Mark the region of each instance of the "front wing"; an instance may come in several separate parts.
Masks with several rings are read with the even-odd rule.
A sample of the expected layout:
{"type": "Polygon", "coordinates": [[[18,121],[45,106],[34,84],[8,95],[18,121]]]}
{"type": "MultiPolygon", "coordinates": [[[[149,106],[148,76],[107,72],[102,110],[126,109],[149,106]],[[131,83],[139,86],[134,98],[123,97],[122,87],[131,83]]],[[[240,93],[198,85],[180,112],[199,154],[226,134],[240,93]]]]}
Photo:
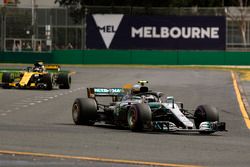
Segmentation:
{"type": "Polygon", "coordinates": [[[174,123],[167,121],[154,121],[153,124],[153,130],[159,131],[170,132],[192,132],[209,133],[213,133],[219,131],[227,131],[226,128],[226,123],[224,122],[202,122],[200,125],[199,129],[188,128],[186,129],[177,127],[174,123]]]}

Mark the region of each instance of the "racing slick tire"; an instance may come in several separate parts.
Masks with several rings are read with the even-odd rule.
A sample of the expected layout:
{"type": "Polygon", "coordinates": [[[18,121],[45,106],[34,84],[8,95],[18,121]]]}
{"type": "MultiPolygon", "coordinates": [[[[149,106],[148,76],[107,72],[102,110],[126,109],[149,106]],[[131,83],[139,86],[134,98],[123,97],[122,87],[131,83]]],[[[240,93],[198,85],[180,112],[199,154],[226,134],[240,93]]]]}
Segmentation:
{"type": "Polygon", "coordinates": [[[71,83],[71,76],[67,73],[59,73],[57,81],[59,85],[59,88],[62,89],[70,89],[71,83]]]}
{"type": "Polygon", "coordinates": [[[12,74],[7,72],[4,72],[2,75],[2,80],[3,86],[1,86],[5,89],[9,89],[10,88],[9,83],[13,82],[12,74]]]}
{"type": "Polygon", "coordinates": [[[147,128],[151,128],[152,114],[150,107],[146,104],[143,104],[139,103],[131,106],[128,112],[127,119],[129,128],[133,131],[142,131],[147,128]]]}
{"type": "MultiPolygon", "coordinates": [[[[219,115],[218,111],[215,107],[208,105],[201,105],[197,107],[194,113],[194,122],[197,129],[199,129],[199,127],[201,123],[206,121],[213,122],[218,121],[219,123],[219,115]]],[[[202,133],[213,133],[211,132],[199,132],[202,133]]]]}
{"type": "Polygon", "coordinates": [[[48,73],[46,74],[44,74],[43,77],[43,81],[46,85],[45,90],[52,90],[53,88],[53,78],[52,74],[48,73]]]}
{"type": "Polygon", "coordinates": [[[93,125],[95,122],[97,118],[97,105],[95,100],[94,99],[86,98],[78,98],[74,101],[72,109],[72,116],[73,120],[76,125],[93,125]]]}

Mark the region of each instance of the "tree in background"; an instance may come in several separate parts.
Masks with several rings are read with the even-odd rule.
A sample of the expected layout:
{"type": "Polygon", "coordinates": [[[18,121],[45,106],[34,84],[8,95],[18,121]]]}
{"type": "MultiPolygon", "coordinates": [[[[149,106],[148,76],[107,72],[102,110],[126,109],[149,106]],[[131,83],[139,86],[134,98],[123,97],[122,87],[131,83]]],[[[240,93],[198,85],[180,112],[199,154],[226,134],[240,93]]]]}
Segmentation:
{"type": "Polygon", "coordinates": [[[150,14],[149,10],[153,7],[189,7],[198,6],[205,7],[203,6],[210,7],[215,6],[221,4],[221,0],[55,0],[55,3],[59,3],[60,5],[61,6],[66,7],[70,9],[70,14],[74,19],[76,21],[81,21],[85,14],[86,5],[87,6],[128,6],[132,9],[134,7],[144,7],[146,12],[146,13],[150,14]]]}
{"type": "Polygon", "coordinates": [[[226,7],[225,10],[226,15],[232,20],[238,23],[238,27],[241,33],[241,38],[244,45],[245,47],[247,42],[246,36],[247,28],[247,23],[246,19],[248,15],[248,9],[245,7],[249,6],[248,0],[238,0],[233,2],[232,1],[232,6],[237,6],[237,8],[233,7],[226,7]]]}
{"type": "Polygon", "coordinates": [[[74,19],[75,22],[81,22],[85,15],[85,9],[86,3],[85,5],[85,0],[55,0],[55,3],[59,3],[60,6],[68,8],[70,12],[69,11],[70,16],[74,19]]]}
{"type": "Polygon", "coordinates": [[[235,6],[248,6],[248,3],[249,4],[247,0],[55,0],[55,3],[59,3],[60,5],[71,9],[72,18],[73,17],[75,17],[75,20],[80,19],[84,16],[86,6],[129,6],[130,8],[137,7],[144,7],[145,9],[149,9],[152,7],[214,7],[235,6]]]}

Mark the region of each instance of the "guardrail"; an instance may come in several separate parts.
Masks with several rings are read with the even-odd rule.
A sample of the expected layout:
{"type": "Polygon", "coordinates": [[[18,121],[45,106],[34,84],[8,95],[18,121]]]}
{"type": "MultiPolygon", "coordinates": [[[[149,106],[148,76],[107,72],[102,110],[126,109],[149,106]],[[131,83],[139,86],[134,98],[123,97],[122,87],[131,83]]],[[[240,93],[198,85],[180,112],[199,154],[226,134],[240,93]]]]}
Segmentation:
{"type": "Polygon", "coordinates": [[[49,64],[134,64],[157,65],[250,65],[250,52],[223,51],[169,51],[147,50],[59,50],[57,51],[53,51],[50,53],[28,52],[0,52],[0,63],[18,63],[29,64],[33,63],[38,60],[42,60],[49,64]]]}

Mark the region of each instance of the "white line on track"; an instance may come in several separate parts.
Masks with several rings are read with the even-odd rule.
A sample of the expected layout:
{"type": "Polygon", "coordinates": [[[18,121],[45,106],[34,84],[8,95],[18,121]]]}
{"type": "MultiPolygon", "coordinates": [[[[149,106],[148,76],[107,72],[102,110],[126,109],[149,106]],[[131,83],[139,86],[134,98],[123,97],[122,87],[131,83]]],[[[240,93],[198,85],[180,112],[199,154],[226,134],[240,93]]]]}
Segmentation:
{"type": "Polygon", "coordinates": [[[45,96],[35,97],[35,99],[40,99],[52,97],[50,96],[52,95],[49,95],[45,96]]]}
{"type": "Polygon", "coordinates": [[[22,99],[20,103],[26,103],[31,101],[31,99],[24,99],[23,101],[22,99]]]}
{"type": "Polygon", "coordinates": [[[18,102],[10,105],[13,106],[17,106],[24,105],[32,101],[29,101],[25,102],[18,102]]]}
{"type": "Polygon", "coordinates": [[[11,112],[19,110],[21,108],[26,108],[34,106],[37,104],[38,104],[51,100],[55,98],[59,98],[60,96],[64,96],[78,91],[81,90],[85,89],[85,87],[79,87],[81,88],[77,88],[69,90],[64,90],[63,92],[59,92],[55,91],[55,93],[53,92],[45,92],[43,95],[39,96],[35,96],[32,98],[30,97],[22,99],[18,102],[11,104],[11,109],[6,110],[8,111],[2,110],[0,108],[1,116],[6,116],[7,114],[5,113],[11,113],[11,112]]]}

